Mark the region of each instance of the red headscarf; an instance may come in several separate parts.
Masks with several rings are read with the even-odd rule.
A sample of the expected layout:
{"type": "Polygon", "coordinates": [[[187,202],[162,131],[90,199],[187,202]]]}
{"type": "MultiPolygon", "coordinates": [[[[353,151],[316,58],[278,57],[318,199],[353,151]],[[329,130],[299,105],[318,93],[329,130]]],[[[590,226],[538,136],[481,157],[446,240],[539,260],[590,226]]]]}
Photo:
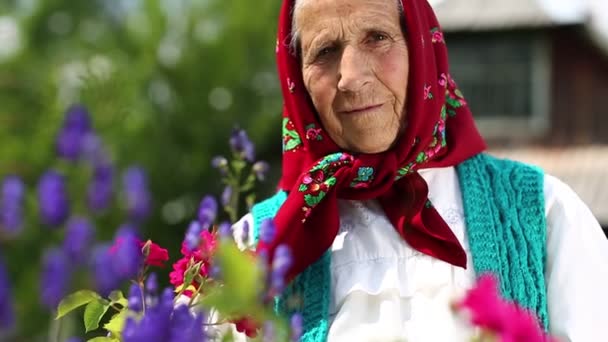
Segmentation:
{"type": "Polygon", "coordinates": [[[294,264],[288,275],[290,279],[319,258],[331,246],[339,228],[338,198],[354,200],[377,199],[400,236],[411,246],[421,252],[461,267],[466,267],[466,254],[453,233],[428,200],[428,188],[426,182],[418,173],[418,169],[450,166],[455,165],[485,150],[485,143],[478,132],[466,103],[449,74],[447,52],[442,32],[432,9],[426,0],[402,0],[409,55],[409,73],[405,130],[393,148],[381,154],[351,154],[340,149],[323,129],[303,82],[300,61],[290,50],[291,26],[294,0],[284,0],[280,12],[277,48],[277,62],[284,100],[283,123],[283,172],[279,187],[288,192],[288,197],[274,219],[277,231],[273,242],[269,244],[261,242],[257,250],[266,250],[271,256],[278,245],[286,244],[292,249],[294,264]]]}

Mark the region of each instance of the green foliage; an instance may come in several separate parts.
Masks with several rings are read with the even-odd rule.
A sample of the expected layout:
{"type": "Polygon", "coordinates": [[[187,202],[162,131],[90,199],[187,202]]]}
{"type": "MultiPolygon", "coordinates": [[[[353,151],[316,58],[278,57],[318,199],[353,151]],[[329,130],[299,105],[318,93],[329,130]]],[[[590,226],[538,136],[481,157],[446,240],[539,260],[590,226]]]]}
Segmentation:
{"type": "Polygon", "coordinates": [[[57,315],[55,319],[59,319],[74,310],[81,306],[85,305],[93,301],[100,299],[99,295],[93,291],[87,290],[80,290],[68,296],[61,301],[58,307],[57,315]]]}
{"type": "Polygon", "coordinates": [[[89,332],[97,329],[101,320],[107,311],[110,307],[110,303],[104,300],[95,300],[87,304],[84,314],[84,320],[85,332],[89,332]]]}
{"type": "Polygon", "coordinates": [[[203,304],[209,308],[215,308],[229,317],[234,316],[238,317],[238,314],[246,314],[250,315],[263,311],[259,303],[259,298],[264,282],[259,266],[256,263],[256,259],[240,251],[234,243],[223,241],[217,251],[214,259],[222,271],[221,277],[223,285],[220,289],[216,289],[203,299],[203,304]]]}

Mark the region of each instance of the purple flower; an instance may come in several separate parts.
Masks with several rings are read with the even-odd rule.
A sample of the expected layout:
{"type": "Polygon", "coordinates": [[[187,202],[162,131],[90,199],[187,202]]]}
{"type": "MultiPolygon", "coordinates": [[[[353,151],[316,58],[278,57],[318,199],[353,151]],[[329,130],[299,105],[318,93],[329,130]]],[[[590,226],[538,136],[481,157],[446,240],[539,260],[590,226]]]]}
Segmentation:
{"type": "Polygon", "coordinates": [[[257,179],[261,181],[264,181],[267,173],[269,171],[270,167],[268,163],[264,161],[257,161],[253,166],[253,170],[255,174],[257,179]]]}
{"type": "Polygon", "coordinates": [[[141,311],[143,308],[142,293],[141,289],[137,284],[133,283],[132,283],[129,290],[128,299],[128,307],[130,310],[137,311],[141,311]]]}
{"type": "Polygon", "coordinates": [[[255,148],[253,144],[244,130],[238,128],[234,128],[232,132],[230,139],[230,145],[233,151],[242,157],[246,160],[250,162],[255,162],[255,148]]]}
{"type": "Polygon", "coordinates": [[[249,231],[250,229],[249,222],[246,220],[243,221],[242,232],[242,237],[241,235],[242,243],[245,245],[247,245],[249,240],[249,231]]]}
{"type": "Polygon", "coordinates": [[[291,340],[292,342],[296,342],[300,341],[300,339],[303,333],[303,317],[300,313],[296,313],[291,317],[290,321],[291,333],[291,340]]]}
{"type": "Polygon", "coordinates": [[[63,176],[52,170],[48,170],[41,178],[38,185],[38,198],[40,214],[44,223],[50,226],[57,226],[63,224],[67,218],[70,210],[65,182],[63,176]]]}
{"type": "Polygon", "coordinates": [[[169,342],[204,342],[206,339],[203,329],[203,322],[204,316],[202,313],[192,314],[186,305],[180,305],[175,310],[172,316],[171,320],[170,337],[169,342]]]}
{"type": "Polygon", "coordinates": [[[88,186],[87,193],[87,202],[90,209],[94,212],[99,212],[108,208],[111,202],[113,194],[113,178],[114,171],[112,165],[108,163],[99,163],[94,166],[93,175],[91,181],[88,186]]]}
{"type": "Polygon", "coordinates": [[[227,168],[228,164],[228,163],[227,159],[223,156],[217,156],[213,158],[211,162],[212,167],[220,170],[224,170],[227,168]]]}
{"type": "Polygon", "coordinates": [[[81,338],[77,337],[72,337],[68,339],[67,342],[83,342],[85,341],[81,338]]]}
{"type": "Polygon", "coordinates": [[[110,251],[110,246],[106,244],[103,245],[99,245],[94,248],[92,254],[91,262],[96,290],[103,296],[107,296],[112,291],[119,287],[122,279],[114,272],[114,259],[110,251]]]}
{"type": "Polygon", "coordinates": [[[123,329],[122,336],[124,342],[164,342],[169,340],[171,327],[171,315],[173,311],[173,292],[170,288],[166,288],[163,292],[159,301],[154,301],[156,304],[146,308],[146,313],[138,322],[132,318],[128,318],[123,329]]]}
{"type": "Polygon", "coordinates": [[[271,321],[265,321],[263,325],[263,338],[262,340],[266,342],[272,342],[276,341],[276,330],[273,322],[271,321]]]}
{"type": "Polygon", "coordinates": [[[60,301],[68,293],[71,276],[71,268],[69,259],[63,251],[59,249],[51,249],[44,254],[42,263],[41,286],[41,300],[44,306],[51,310],[55,310],[60,301]]]}
{"type": "Polygon", "coordinates": [[[10,233],[17,233],[22,228],[23,222],[23,207],[25,187],[21,179],[16,176],[8,176],[3,180],[0,192],[0,226],[10,233]]]}
{"type": "Polygon", "coordinates": [[[118,231],[114,240],[114,244],[111,248],[110,251],[113,261],[113,270],[118,277],[124,280],[135,278],[143,264],[143,257],[141,249],[139,246],[139,239],[133,228],[129,226],[123,226],[118,231]]]}
{"type": "Polygon", "coordinates": [[[150,273],[147,278],[146,281],[145,288],[147,292],[152,293],[156,293],[158,290],[158,284],[157,277],[156,273],[150,273]]]}
{"type": "Polygon", "coordinates": [[[12,299],[12,293],[8,275],[5,267],[3,258],[0,257],[0,331],[5,331],[9,330],[13,328],[15,323],[15,318],[14,305],[12,299]]]}
{"type": "Polygon", "coordinates": [[[66,113],[63,125],[57,137],[56,146],[58,155],[68,160],[75,161],[80,158],[83,150],[83,142],[85,137],[91,130],[91,122],[89,113],[85,107],[78,105],[73,105],[66,113]]]}
{"type": "Polygon", "coordinates": [[[129,217],[137,221],[143,220],[149,215],[151,207],[151,199],[148,187],[147,177],[145,172],[142,168],[133,166],[127,169],[123,176],[123,184],[125,193],[126,205],[129,217]]]}
{"type": "Polygon", "coordinates": [[[229,206],[232,198],[233,191],[232,187],[228,185],[229,186],[226,186],[221,196],[221,201],[223,206],[229,206]]]}
{"type": "Polygon", "coordinates": [[[224,222],[219,225],[218,230],[219,237],[223,239],[231,239],[232,237],[232,228],[230,224],[226,222],[224,222]]]}
{"type": "Polygon", "coordinates": [[[189,226],[186,233],[185,239],[184,241],[189,251],[193,251],[199,246],[200,240],[200,233],[202,232],[202,228],[199,222],[195,221],[192,221],[189,226]]]}
{"type": "Polygon", "coordinates": [[[82,263],[85,258],[88,251],[94,239],[95,232],[93,227],[87,218],[81,217],[76,217],[69,220],[67,224],[65,237],[63,243],[63,250],[70,259],[78,264],[82,263]]]}
{"type": "Polygon", "coordinates": [[[285,277],[288,271],[292,265],[293,259],[292,254],[288,246],[284,245],[279,245],[276,249],[274,258],[272,263],[271,282],[271,287],[279,293],[282,292],[285,286],[285,277]]]}
{"type": "Polygon", "coordinates": [[[214,222],[216,218],[217,214],[218,206],[217,202],[213,196],[205,196],[202,200],[199,207],[198,214],[198,218],[201,225],[203,229],[209,229],[214,222]]]}
{"type": "Polygon", "coordinates": [[[261,222],[260,228],[259,237],[261,241],[267,244],[269,244],[274,240],[275,234],[275,227],[274,223],[272,219],[266,219],[261,222]]]}

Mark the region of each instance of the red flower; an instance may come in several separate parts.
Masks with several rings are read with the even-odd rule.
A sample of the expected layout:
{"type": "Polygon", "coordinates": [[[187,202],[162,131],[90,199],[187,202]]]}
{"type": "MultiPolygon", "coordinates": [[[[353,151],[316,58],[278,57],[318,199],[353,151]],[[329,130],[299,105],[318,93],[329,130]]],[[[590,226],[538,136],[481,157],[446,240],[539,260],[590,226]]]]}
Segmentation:
{"type": "Polygon", "coordinates": [[[248,317],[246,317],[239,320],[233,321],[235,325],[238,332],[245,333],[247,337],[251,338],[255,338],[257,335],[258,324],[252,319],[248,317]]]}
{"type": "Polygon", "coordinates": [[[146,242],[140,242],[140,247],[144,252],[145,262],[144,260],[145,265],[160,267],[164,267],[164,263],[169,260],[169,257],[167,249],[162,248],[158,245],[150,240],[146,242]]]}

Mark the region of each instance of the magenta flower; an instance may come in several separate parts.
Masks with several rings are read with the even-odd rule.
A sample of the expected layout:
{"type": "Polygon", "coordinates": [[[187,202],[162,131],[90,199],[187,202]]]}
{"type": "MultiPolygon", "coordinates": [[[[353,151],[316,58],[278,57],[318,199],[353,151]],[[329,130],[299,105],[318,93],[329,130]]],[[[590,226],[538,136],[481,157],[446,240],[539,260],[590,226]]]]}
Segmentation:
{"type": "Polygon", "coordinates": [[[496,279],[493,275],[482,275],[479,279],[475,287],[471,289],[461,301],[456,304],[457,310],[465,310],[469,312],[471,316],[471,321],[474,325],[493,333],[498,337],[498,341],[503,342],[514,342],[518,341],[535,342],[542,342],[551,341],[550,337],[544,333],[540,326],[538,321],[532,313],[518,306],[516,303],[504,300],[499,294],[498,283],[496,279]]]}

